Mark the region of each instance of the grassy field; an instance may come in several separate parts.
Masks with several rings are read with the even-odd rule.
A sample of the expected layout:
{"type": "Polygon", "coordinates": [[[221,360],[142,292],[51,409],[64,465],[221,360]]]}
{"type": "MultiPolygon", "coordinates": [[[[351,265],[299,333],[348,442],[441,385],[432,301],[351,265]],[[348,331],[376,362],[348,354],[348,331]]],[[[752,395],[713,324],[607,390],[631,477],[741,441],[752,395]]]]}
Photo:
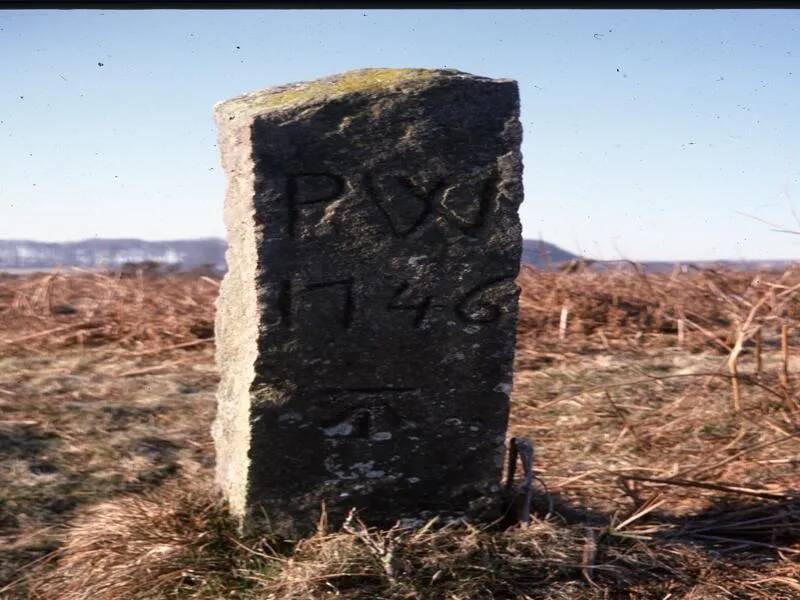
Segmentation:
{"type": "Polygon", "coordinates": [[[0,598],[96,599],[159,598],[365,599],[686,598],[800,598],[800,391],[799,270],[760,274],[693,270],[647,276],[636,271],[553,273],[524,268],[519,279],[522,296],[510,433],[533,441],[537,484],[532,523],[508,528],[486,523],[427,524],[424,528],[372,531],[355,519],[342,531],[329,531],[322,522],[317,536],[294,542],[267,537],[238,540],[211,486],[214,457],[209,428],[214,412],[213,305],[219,281],[203,274],[170,275],[79,273],[0,275],[0,598]]]}

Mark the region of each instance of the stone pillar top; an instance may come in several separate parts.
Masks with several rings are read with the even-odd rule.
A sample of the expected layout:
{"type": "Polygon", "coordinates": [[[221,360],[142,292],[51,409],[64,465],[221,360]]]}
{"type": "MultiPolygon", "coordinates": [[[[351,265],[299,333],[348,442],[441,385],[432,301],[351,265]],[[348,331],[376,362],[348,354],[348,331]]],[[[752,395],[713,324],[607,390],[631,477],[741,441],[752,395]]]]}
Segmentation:
{"type": "Polygon", "coordinates": [[[348,71],[343,73],[314,80],[280,85],[253,92],[243,94],[216,104],[214,110],[217,116],[230,120],[251,118],[261,114],[279,111],[287,111],[315,103],[333,100],[352,94],[374,94],[393,91],[409,93],[429,87],[444,79],[467,79],[489,83],[516,83],[509,79],[494,79],[470,74],[454,69],[386,68],[366,68],[348,71]]]}

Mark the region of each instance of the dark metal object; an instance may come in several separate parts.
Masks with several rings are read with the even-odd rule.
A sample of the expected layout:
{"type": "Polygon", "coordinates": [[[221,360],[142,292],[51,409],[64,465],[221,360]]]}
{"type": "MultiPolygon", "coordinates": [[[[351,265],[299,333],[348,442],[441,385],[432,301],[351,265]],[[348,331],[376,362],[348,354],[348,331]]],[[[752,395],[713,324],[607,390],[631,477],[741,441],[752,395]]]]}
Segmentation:
{"type": "Polygon", "coordinates": [[[517,459],[519,459],[523,469],[523,478],[519,489],[523,501],[518,506],[518,522],[525,523],[530,523],[530,513],[533,491],[532,483],[535,477],[533,471],[533,462],[534,452],[532,443],[526,439],[514,437],[510,441],[509,455],[506,486],[506,492],[510,498],[513,491],[517,459]]]}

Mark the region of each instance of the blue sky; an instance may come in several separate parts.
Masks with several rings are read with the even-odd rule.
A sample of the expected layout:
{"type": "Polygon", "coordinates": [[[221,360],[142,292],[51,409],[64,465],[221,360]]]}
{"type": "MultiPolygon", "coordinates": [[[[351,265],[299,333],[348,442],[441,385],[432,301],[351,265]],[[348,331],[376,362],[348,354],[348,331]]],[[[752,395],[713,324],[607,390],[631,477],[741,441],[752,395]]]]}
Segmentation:
{"type": "Polygon", "coordinates": [[[56,11],[0,11],[0,237],[61,241],[98,237],[138,237],[157,240],[223,235],[222,208],[225,181],[219,163],[211,111],[214,102],[268,86],[314,78],[360,67],[448,67],[482,75],[517,79],[521,88],[525,199],[521,209],[524,233],[601,259],[735,259],[798,258],[800,235],[778,233],[742,212],[791,229],[800,229],[793,210],[800,214],[800,11],[538,11],[534,10],[56,11]]]}

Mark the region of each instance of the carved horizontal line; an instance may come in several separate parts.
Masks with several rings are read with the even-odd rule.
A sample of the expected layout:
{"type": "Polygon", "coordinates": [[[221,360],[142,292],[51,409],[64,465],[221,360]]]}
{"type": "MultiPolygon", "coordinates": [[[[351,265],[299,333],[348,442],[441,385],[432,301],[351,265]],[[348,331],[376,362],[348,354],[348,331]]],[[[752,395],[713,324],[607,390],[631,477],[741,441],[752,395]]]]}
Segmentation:
{"type": "Polygon", "coordinates": [[[421,388],[393,387],[328,387],[326,388],[322,388],[318,391],[325,393],[341,393],[345,392],[352,393],[363,393],[367,394],[384,393],[396,393],[417,391],[421,388]]]}

